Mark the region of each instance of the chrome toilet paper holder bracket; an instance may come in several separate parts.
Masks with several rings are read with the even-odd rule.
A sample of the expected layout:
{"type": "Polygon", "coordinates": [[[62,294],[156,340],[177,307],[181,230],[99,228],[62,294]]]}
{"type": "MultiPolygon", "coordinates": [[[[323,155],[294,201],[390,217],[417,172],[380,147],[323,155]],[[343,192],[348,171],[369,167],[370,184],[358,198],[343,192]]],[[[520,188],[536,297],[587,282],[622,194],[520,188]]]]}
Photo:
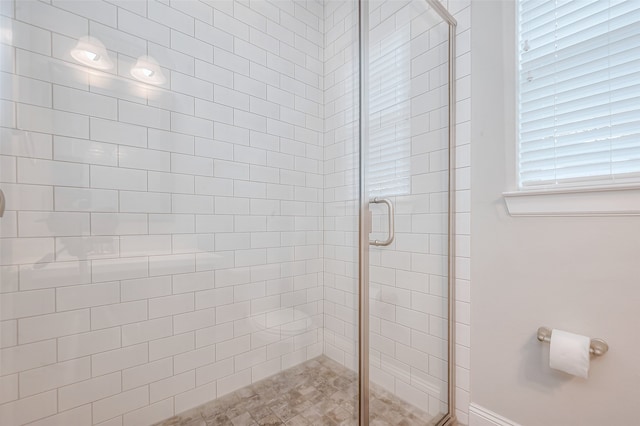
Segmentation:
{"type": "MultiPolygon", "coordinates": [[[[596,356],[601,356],[605,354],[609,349],[608,345],[603,339],[597,338],[592,338],[590,342],[590,354],[596,356]]],[[[537,333],[537,339],[542,342],[550,343],[551,339],[552,331],[549,327],[539,327],[537,333]]]]}

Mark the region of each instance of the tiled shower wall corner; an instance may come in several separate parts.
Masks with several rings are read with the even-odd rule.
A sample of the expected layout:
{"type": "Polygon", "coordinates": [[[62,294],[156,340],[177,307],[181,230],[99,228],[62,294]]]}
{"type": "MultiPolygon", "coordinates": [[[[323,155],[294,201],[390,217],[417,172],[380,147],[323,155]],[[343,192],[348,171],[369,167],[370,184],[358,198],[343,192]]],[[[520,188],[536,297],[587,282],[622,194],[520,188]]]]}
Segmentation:
{"type": "Polygon", "coordinates": [[[325,1],[325,82],[324,105],[325,123],[324,146],[325,154],[324,170],[325,174],[324,203],[324,354],[353,370],[358,370],[358,248],[359,178],[358,161],[359,89],[358,11],[357,2],[325,1]]]}
{"type": "Polygon", "coordinates": [[[315,1],[70,1],[2,0],[1,66],[1,185],[7,196],[7,211],[1,223],[1,290],[0,417],[5,424],[107,424],[142,425],[163,419],[323,353],[323,310],[323,4],[315,1]],[[79,37],[90,35],[102,40],[115,67],[101,72],[81,66],[69,56],[79,37]],[[140,55],[150,55],[158,61],[168,82],[159,87],[138,83],[129,73],[140,55]]]}

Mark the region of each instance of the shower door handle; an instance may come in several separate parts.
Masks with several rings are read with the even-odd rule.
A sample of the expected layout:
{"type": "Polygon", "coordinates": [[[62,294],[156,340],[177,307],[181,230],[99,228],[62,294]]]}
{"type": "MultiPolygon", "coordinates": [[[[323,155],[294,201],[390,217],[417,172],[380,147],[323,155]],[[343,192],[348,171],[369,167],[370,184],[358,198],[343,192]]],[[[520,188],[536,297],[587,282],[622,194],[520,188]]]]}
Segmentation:
{"type": "Polygon", "coordinates": [[[2,217],[3,216],[5,211],[6,203],[4,192],[0,188],[0,217],[2,217]]]}
{"type": "Polygon", "coordinates": [[[385,240],[370,240],[368,244],[375,246],[386,246],[390,245],[393,241],[395,236],[394,219],[394,208],[391,200],[384,198],[380,198],[376,197],[369,201],[374,204],[385,204],[388,209],[388,238],[385,240]]]}

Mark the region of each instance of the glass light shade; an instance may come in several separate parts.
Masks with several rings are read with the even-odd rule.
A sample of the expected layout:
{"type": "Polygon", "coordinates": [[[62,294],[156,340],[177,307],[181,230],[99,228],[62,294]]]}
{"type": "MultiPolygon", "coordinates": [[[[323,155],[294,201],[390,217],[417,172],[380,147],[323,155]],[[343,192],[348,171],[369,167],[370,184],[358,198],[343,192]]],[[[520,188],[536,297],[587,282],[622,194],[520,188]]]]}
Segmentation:
{"type": "Polygon", "coordinates": [[[133,77],[143,82],[156,85],[160,85],[165,83],[166,79],[159,65],[156,60],[149,56],[144,55],[139,57],[135,65],[130,72],[133,77]]]}
{"type": "Polygon", "coordinates": [[[77,61],[90,67],[103,70],[107,70],[113,68],[113,63],[111,60],[103,43],[94,37],[84,36],[79,39],[77,44],[70,52],[71,56],[77,61]]]}

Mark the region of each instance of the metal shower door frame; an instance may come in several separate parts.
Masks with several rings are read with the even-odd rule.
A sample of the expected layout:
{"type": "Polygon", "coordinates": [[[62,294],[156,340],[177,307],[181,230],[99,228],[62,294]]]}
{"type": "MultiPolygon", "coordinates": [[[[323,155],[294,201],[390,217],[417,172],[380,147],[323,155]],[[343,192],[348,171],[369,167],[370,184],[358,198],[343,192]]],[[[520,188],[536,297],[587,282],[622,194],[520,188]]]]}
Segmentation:
{"type": "MultiPolygon", "coordinates": [[[[369,233],[370,226],[369,199],[367,183],[368,159],[363,153],[368,152],[369,144],[368,121],[369,114],[368,101],[368,85],[369,57],[368,53],[369,7],[368,0],[358,0],[359,50],[359,203],[359,274],[358,285],[359,297],[358,306],[359,310],[358,333],[359,352],[358,361],[359,401],[359,426],[369,426],[369,409],[370,389],[369,366],[369,233]]],[[[456,81],[455,66],[456,54],[455,45],[457,21],[438,0],[425,0],[448,25],[448,149],[449,153],[448,188],[448,319],[448,411],[436,426],[448,426],[457,424],[455,413],[455,229],[455,146],[456,142],[455,133],[456,121],[455,114],[456,98],[455,89],[456,81]]]]}

